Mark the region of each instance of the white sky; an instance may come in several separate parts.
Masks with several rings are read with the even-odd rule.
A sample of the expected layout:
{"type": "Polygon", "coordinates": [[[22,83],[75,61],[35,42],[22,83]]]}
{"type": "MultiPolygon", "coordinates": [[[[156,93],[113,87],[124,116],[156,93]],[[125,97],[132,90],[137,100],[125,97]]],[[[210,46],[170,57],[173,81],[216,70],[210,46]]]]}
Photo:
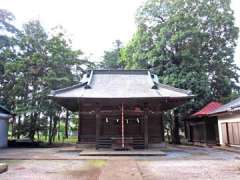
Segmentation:
{"type": "MultiPolygon", "coordinates": [[[[102,56],[104,51],[112,47],[112,42],[117,39],[121,40],[125,45],[132,36],[136,29],[134,18],[137,9],[145,0],[0,0],[1,8],[10,10],[16,17],[16,23],[18,26],[32,19],[39,19],[45,28],[49,30],[53,27],[58,25],[62,25],[69,35],[73,42],[73,48],[80,49],[88,56],[92,54],[91,59],[98,62],[102,56]]],[[[240,27],[240,0],[232,0],[232,7],[235,13],[237,27],[240,27]]],[[[235,58],[236,63],[240,66],[240,40],[239,40],[235,58]]]]}

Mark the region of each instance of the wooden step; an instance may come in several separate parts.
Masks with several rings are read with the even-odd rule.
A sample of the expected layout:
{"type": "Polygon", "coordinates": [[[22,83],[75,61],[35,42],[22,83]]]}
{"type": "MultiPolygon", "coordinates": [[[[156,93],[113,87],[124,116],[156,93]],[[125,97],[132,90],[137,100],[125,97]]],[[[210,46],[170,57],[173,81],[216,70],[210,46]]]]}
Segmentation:
{"type": "Polygon", "coordinates": [[[134,149],[145,149],[144,140],[144,139],[140,137],[138,138],[133,138],[133,144],[132,145],[134,149]]]}
{"type": "Polygon", "coordinates": [[[112,146],[112,140],[109,138],[99,138],[98,140],[97,138],[96,145],[96,149],[105,148],[111,148],[112,146]]]}

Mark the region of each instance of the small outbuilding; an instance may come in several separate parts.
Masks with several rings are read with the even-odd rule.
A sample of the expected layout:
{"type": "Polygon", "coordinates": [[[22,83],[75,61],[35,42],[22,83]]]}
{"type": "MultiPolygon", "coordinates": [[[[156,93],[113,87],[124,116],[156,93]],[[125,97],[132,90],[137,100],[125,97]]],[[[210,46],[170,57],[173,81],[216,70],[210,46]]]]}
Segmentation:
{"type": "Polygon", "coordinates": [[[222,106],[214,111],[210,113],[210,115],[219,117],[218,118],[218,123],[219,139],[220,145],[240,146],[240,97],[222,106]]]}
{"type": "Polygon", "coordinates": [[[2,106],[0,106],[0,148],[7,147],[8,143],[8,121],[11,116],[11,115],[10,111],[5,108],[2,106]]]}
{"type": "Polygon", "coordinates": [[[186,135],[189,142],[195,143],[214,144],[218,144],[219,142],[218,129],[218,121],[217,116],[210,116],[210,113],[222,106],[222,104],[218,102],[211,102],[208,104],[199,111],[190,116],[191,117],[186,120],[186,135]]]}

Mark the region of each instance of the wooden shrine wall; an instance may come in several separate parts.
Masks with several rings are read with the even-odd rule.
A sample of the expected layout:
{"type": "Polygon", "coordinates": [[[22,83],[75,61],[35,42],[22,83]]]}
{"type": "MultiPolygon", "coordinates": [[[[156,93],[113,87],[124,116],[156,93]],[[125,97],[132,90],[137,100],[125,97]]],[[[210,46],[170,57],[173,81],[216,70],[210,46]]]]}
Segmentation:
{"type": "MultiPolygon", "coordinates": [[[[85,114],[80,116],[80,127],[79,131],[80,137],[80,142],[89,143],[95,143],[96,139],[96,118],[95,114],[87,115],[85,114]]],[[[110,115],[112,116],[101,115],[101,120],[100,137],[121,137],[121,116],[120,114],[118,115],[110,115]]],[[[149,114],[148,127],[148,131],[149,143],[160,143],[165,140],[164,139],[164,132],[161,114],[149,114]]],[[[144,121],[143,116],[131,116],[125,115],[125,137],[144,137],[144,121]]]]}

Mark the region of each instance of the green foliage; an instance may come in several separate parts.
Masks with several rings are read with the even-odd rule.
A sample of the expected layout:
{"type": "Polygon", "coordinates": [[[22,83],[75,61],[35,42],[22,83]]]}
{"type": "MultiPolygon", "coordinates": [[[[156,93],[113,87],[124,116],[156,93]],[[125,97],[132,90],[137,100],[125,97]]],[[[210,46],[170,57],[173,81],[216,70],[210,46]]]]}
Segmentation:
{"type": "Polygon", "coordinates": [[[234,63],[234,50],[238,36],[238,29],[234,24],[234,19],[233,12],[230,7],[230,0],[199,0],[195,1],[189,0],[148,0],[138,11],[136,16],[137,30],[132,39],[121,51],[121,61],[127,69],[146,68],[150,69],[159,75],[159,81],[179,88],[190,89],[196,95],[195,99],[178,108],[173,112],[167,112],[165,118],[165,122],[167,134],[171,133],[173,142],[179,142],[178,129],[182,124],[178,122],[178,119],[184,119],[190,114],[197,110],[212,100],[217,100],[225,102],[237,94],[239,95],[239,88],[236,84],[239,77],[238,73],[239,69],[234,63]]]}
{"type": "MultiPolygon", "coordinates": [[[[17,114],[12,135],[20,135],[27,136],[34,140],[35,134],[40,132],[44,134],[49,134],[49,138],[52,140],[56,136],[58,122],[60,122],[60,117],[64,111],[62,107],[60,107],[47,97],[51,90],[63,88],[78,83],[80,78],[83,73],[83,65],[87,67],[91,64],[86,59],[80,59],[82,52],[79,50],[72,50],[71,45],[71,41],[66,38],[62,32],[63,29],[55,28],[53,34],[47,33],[40,23],[39,21],[31,21],[23,25],[23,29],[19,31],[11,31],[14,29],[10,24],[2,23],[5,26],[0,26],[0,30],[4,29],[14,34],[10,37],[6,36],[12,43],[7,48],[6,44],[0,52],[0,57],[3,57],[4,61],[3,65],[5,70],[2,74],[0,89],[1,93],[0,100],[17,114]]],[[[11,20],[12,18],[11,14],[4,11],[0,13],[0,14],[5,13],[0,22],[5,22],[2,20],[11,20]]]]}
{"type": "Polygon", "coordinates": [[[233,57],[234,53],[234,49],[238,35],[238,28],[234,26],[234,21],[233,12],[230,7],[230,1],[226,0],[221,1],[217,0],[210,1],[206,0],[190,1],[192,0],[148,0],[143,6],[139,8],[136,18],[138,28],[136,33],[126,47],[121,50],[121,59],[126,68],[150,68],[159,75],[160,81],[180,88],[192,90],[193,94],[197,95],[195,102],[189,104],[185,110],[193,111],[199,108],[211,100],[222,100],[238,90],[235,82],[238,82],[238,68],[234,63],[233,57]]]}
{"type": "Polygon", "coordinates": [[[113,49],[108,51],[105,51],[104,53],[103,60],[100,64],[100,68],[107,69],[121,69],[122,67],[120,60],[120,51],[122,47],[122,45],[121,41],[117,40],[113,43],[113,49]]]}
{"type": "Polygon", "coordinates": [[[4,9],[0,9],[0,78],[2,83],[3,79],[2,81],[2,76],[4,73],[4,68],[5,62],[12,59],[15,55],[13,52],[12,48],[14,45],[14,34],[18,33],[19,32],[16,27],[15,27],[11,24],[14,19],[15,19],[14,15],[10,12],[4,9]]]}

